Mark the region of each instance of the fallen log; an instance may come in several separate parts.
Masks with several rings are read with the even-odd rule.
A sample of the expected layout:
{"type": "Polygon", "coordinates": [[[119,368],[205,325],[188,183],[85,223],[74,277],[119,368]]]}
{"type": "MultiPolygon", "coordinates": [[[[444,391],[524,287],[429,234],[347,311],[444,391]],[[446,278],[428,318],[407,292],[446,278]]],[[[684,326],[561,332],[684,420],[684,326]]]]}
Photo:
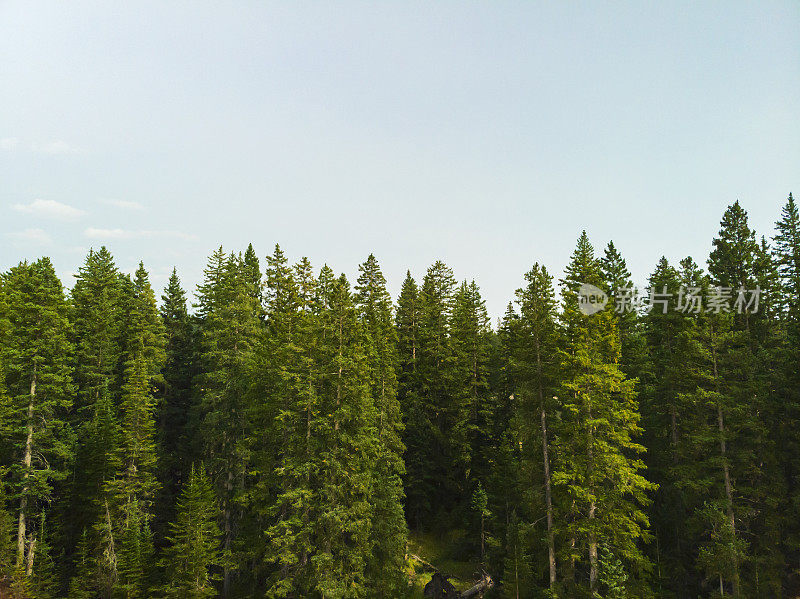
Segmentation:
{"type": "Polygon", "coordinates": [[[454,586],[449,582],[448,577],[436,571],[431,580],[424,588],[424,597],[432,599],[469,599],[475,597],[482,596],[483,592],[493,587],[494,583],[491,577],[483,571],[481,578],[476,584],[462,593],[456,590],[454,586]]]}
{"type": "Polygon", "coordinates": [[[481,580],[469,589],[460,594],[460,599],[468,599],[472,597],[475,597],[494,586],[494,582],[490,576],[484,572],[482,575],[481,580]]]}

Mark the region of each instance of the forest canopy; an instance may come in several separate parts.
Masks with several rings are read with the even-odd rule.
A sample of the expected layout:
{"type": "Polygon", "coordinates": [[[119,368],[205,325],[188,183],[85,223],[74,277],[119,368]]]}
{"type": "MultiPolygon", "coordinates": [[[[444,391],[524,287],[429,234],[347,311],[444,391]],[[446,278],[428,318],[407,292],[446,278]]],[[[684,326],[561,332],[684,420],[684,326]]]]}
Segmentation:
{"type": "Polygon", "coordinates": [[[379,261],[370,253],[353,281],[305,258],[291,265],[278,244],[263,258],[253,249],[212,252],[192,301],[174,269],[164,290],[154,290],[144,263],[131,275],[122,273],[107,248],[91,249],[68,292],[48,257],[21,262],[0,275],[0,596],[68,599],[173,597],[370,598],[419,596],[433,568],[448,574],[454,560],[476,564],[496,582],[486,596],[515,598],[790,597],[800,592],[800,314],[800,215],[791,193],[771,233],[758,235],[738,201],[725,210],[709,256],[657,261],[643,290],[635,290],[625,259],[611,240],[597,250],[584,230],[559,281],[534,257],[499,323],[492,325],[476,281],[457,281],[450,267],[438,260],[424,273],[406,273],[398,298],[390,297],[379,261]],[[432,538],[447,545],[447,559],[432,563],[410,549],[412,540],[432,538]],[[595,312],[581,302],[588,287],[608,299],[595,312]]]}

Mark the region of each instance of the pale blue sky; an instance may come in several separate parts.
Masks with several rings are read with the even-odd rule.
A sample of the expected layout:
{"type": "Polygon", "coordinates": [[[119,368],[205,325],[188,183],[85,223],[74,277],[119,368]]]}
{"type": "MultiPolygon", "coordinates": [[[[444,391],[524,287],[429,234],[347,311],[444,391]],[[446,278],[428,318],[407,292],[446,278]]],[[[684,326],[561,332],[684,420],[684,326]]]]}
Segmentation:
{"type": "Polygon", "coordinates": [[[213,247],[244,249],[251,240],[262,259],[278,241],[292,260],[304,255],[353,276],[359,263],[372,251],[378,256],[395,297],[407,267],[419,278],[435,259],[445,260],[460,278],[476,278],[493,316],[499,315],[534,260],[560,275],[582,227],[599,250],[612,237],[641,282],[662,253],[673,259],[690,253],[703,262],[726,205],[740,199],[758,230],[769,234],[789,191],[800,192],[800,2],[283,2],[0,2],[0,270],[24,258],[50,255],[62,275],[77,269],[89,247],[107,244],[125,271],[143,259],[160,289],[174,263],[187,287],[193,288],[213,247]]]}

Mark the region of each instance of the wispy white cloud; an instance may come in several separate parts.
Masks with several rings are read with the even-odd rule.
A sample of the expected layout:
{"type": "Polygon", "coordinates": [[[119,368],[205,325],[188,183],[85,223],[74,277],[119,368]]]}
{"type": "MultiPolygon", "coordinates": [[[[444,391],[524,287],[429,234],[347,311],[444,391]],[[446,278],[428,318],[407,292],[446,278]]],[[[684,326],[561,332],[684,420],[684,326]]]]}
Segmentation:
{"type": "Polygon", "coordinates": [[[6,151],[17,150],[27,150],[36,153],[51,155],[65,155],[78,154],[82,152],[81,148],[66,141],[61,139],[53,139],[42,142],[33,142],[22,144],[21,140],[16,137],[5,137],[0,139],[0,150],[6,151]]]}
{"type": "Polygon", "coordinates": [[[60,139],[56,139],[41,143],[32,144],[32,149],[36,152],[52,155],[63,155],[76,154],[80,152],[80,148],[60,139]]]}
{"type": "Polygon", "coordinates": [[[20,231],[8,233],[8,237],[18,244],[31,245],[47,245],[53,243],[51,238],[42,228],[30,228],[20,231]]]}
{"type": "Polygon", "coordinates": [[[171,238],[183,240],[188,240],[195,239],[196,236],[173,230],[129,230],[118,228],[109,229],[107,228],[96,228],[90,227],[84,230],[85,236],[92,239],[106,240],[113,239],[127,239],[158,238],[171,238]]]}
{"type": "Polygon", "coordinates": [[[19,140],[15,137],[7,137],[3,138],[0,138],[0,150],[12,150],[16,148],[19,144],[19,140]]]}
{"type": "Polygon", "coordinates": [[[125,200],[113,199],[106,199],[101,201],[104,202],[102,203],[112,206],[125,210],[129,210],[140,211],[146,209],[143,205],[138,202],[125,200]]]}
{"type": "Polygon", "coordinates": [[[11,207],[16,211],[44,218],[49,218],[65,220],[73,220],[78,218],[85,214],[85,212],[75,207],[52,200],[35,199],[34,201],[28,204],[15,204],[11,207]]]}

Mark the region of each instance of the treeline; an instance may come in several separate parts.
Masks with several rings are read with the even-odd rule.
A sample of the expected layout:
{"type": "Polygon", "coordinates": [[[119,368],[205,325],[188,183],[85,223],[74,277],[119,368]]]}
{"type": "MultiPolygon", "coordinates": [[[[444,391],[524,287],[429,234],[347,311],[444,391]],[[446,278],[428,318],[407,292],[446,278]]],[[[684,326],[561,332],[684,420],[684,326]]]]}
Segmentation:
{"type": "Polygon", "coordinates": [[[738,202],[726,209],[705,271],[690,257],[672,265],[663,257],[650,276],[651,302],[630,304],[631,275],[613,242],[599,256],[583,232],[561,281],[555,282],[543,264],[533,264],[497,327],[492,326],[476,282],[457,282],[448,266],[437,261],[418,282],[408,272],[395,305],[375,256],[366,258],[353,285],[326,265],[317,272],[306,258],[290,265],[278,245],[262,264],[251,244],[244,253],[213,252],[191,306],[174,270],[159,303],[142,264],[133,277],[120,272],[106,248],[90,252],[67,294],[48,258],[21,263],[0,276],[0,591],[20,597],[86,599],[165,597],[379,598],[407,596],[414,567],[406,541],[416,530],[447,537],[456,556],[476,559],[500,584],[491,592],[504,597],[790,597],[799,590],[800,544],[800,217],[790,194],[771,241],[756,236],[738,202]],[[579,298],[583,284],[593,285],[611,297],[605,308],[588,316],[579,298]]]}

